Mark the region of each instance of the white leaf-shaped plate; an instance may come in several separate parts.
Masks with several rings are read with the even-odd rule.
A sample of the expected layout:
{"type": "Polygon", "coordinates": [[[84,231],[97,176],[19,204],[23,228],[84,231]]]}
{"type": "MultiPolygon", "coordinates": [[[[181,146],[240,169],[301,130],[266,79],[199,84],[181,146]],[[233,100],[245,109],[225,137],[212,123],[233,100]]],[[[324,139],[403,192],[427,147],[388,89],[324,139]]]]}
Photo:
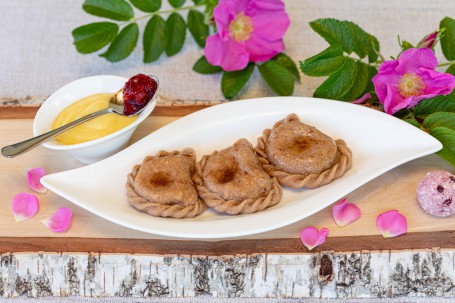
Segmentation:
{"type": "Polygon", "coordinates": [[[239,101],[222,104],[202,110],[182,118],[156,131],[112,157],[85,167],[46,176],[40,181],[49,189],[85,209],[112,222],[140,231],[162,235],[187,238],[221,238],[241,236],[268,231],[290,224],[313,214],[341,198],[370,180],[403,163],[416,158],[433,153],[441,149],[441,143],[429,135],[413,126],[396,118],[374,110],[344,102],[298,97],[275,97],[239,101]],[[314,126],[334,139],[344,139],[353,152],[353,166],[343,177],[321,188],[296,190],[285,188],[281,202],[277,205],[258,213],[238,216],[222,215],[210,210],[193,219],[177,219],[153,217],[136,210],[128,204],[124,187],[127,175],[135,164],[140,163],[145,156],[154,154],[161,150],[178,150],[188,146],[195,149],[198,157],[229,146],[242,137],[246,138],[255,145],[257,137],[261,136],[264,129],[272,127],[274,123],[284,118],[291,113],[296,113],[303,122],[314,126]]]}

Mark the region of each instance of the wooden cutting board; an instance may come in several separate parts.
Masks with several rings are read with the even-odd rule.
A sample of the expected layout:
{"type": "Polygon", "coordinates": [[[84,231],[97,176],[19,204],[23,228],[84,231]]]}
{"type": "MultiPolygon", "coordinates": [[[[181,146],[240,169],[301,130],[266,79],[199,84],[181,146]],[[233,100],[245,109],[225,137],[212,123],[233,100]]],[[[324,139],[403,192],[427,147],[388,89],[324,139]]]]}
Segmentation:
{"type": "MultiPolygon", "coordinates": [[[[428,172],[436,170],[454,170],[449,164],[434,154],[404,164],[376,178],[349,194],[348,200],[357,204],[362,209],[362,218],[350,225],[342,228],[337,227],[332,218],[332,205],[310,217],[285,227],[271,231],[239,238],[209,241],[192,241],[165,237],[136,231],[114,224],[84,210],[52,192],[37,195],[40,200],[40,211],[36,216],[24,222],[16,223],[10,209],[10,201],[19,192],[31,192],[26,183],[27,170],[34,167],[43,167],[48,174],[84,166],[65,152],[49,150],[43,147],[39,147],[34,150],[19,157],[10,159],[0,158],[0,185],[2,189],[0,196],[0,252],[13,251],[63,251],[81,251],[126,252],[204,254],[208,255],[228,253],[280,252],[299,252],[304,251],[299,239],[299,232],[305,226],[327,227],[330,231],[328,241],[317,249],[342,251],[386,249],[411,249],[440,247],[455,248],[455,217],[441,218],[432,217],[423,212],[416,201],[415,190],[421,178],[428,172]],[[375,224],[376,216],[381,212],[396,208],[408,218],[408,235],[390,239],[383,239],[379,234],[375,224]],[[73,212],[73,222],[69,231],[61,234],[53,234],[39,222],[53,213],[58,207],[69,207],[73,212]]],[[[1,119],[0,124],[0,147],[31,137],[33,119],[1,119]]],[[[165,125],[179,118],[175,116],[151,116],[137,128],[132,140],[131,144],[165,125]]]]}

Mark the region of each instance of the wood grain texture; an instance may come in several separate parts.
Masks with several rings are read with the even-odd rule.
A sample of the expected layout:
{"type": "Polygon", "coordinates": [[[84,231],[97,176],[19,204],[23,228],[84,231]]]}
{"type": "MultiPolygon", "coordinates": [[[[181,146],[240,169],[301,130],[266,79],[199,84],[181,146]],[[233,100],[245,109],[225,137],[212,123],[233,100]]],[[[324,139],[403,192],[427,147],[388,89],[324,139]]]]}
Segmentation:
{"type": "MultiPolygon", "coordinates": [[[[158,103],[157,105],[151,114],[151,116],[185,116],[189,114],[208,107],[218,104],[219,103],[192,103],[172,102],[167,103],[158,103]]],[[[0,106],[0,119],[33,119],[35,116],[39,108],[39,105],[7,105],[5,106],[0,106]]]]}
{"type": "MultiPolygon", "coordinates": [[[[450,165],[435,155],[431,155],[404,164],[374,179],[348,195],[349,200],[356,203],[361,209],[363,214],[361,219],[343,228],[337,227],[332,218],[332,209],[329,207],[301,221],[269,232],[242,237],[241,240],[291,239],[292,247],[299,247],[298,236],[301,229],[306,226],[326,227],[330,229],[329,239],[341,238],[337,245],[329,248],[343,250],[359,242],[359,236],[376,236],[372,241],[363,243],[365,249],[384,249],[389,247],[406,248],[421,248],[444,247],[444,232],[434,245],[426,241],[419,241],[418,233],[455,231],[455,223],[453,218],[435,218],[424,213],[417,204],[414,191],[420,179],[429,171],[441,169],[451,170],[450,165]],[[414,240],[403,246],[392,246],[395,240],[384,240],[378,236],[375,220],[378,214],[389,209],[397,209],[408,217],[410,234],[415,234],[414,240]]],[[[29,190],[26,184],[26,171],[34,167],[44,167],[48,174],[83,166],[68,154],[40,147],[20,157],[10,159],[0,158],[0,185],[2,189],[0,208],[0,238],[6,239],[2,244],[6,245],[8,238],[80,238],[103,239],[151,239],[170,240],[166,237],[135,231],[112,223],[98,217],[78,207],[53,193],[39,194],[40,203],[40,212],[32,219],[19,223],[14,222],[9,205],[15,194],[29,190]],[[39,221],[49,216],[60,207],[68,207],[73,211],[74,219],[70,230],[62,234],[55,234],[47,230],[39,221]]],[[[13,119],[11,120],[0,120],[0,147],[32,136],[32,119],[13,119]]],[[[150,117],[139,126],[132,139],[132,143],[179,117],[150,117]]],[[[86,240],[92,245],[97,241],[86,240]]],[[[209,253],[211,249],[205,249],[204,253],[209,253]]],[[[252,246],[262,245],[260,241],[252,246]]],[[[228,244],[216,244],[222,247],[228,244]]],[[[432,240],[431,234],[426,239],[432,240]]],[[[228,240],[240,240],[234,238],[228,240]]]]}
{"type": "Polygon", "coordinates": [[[377,251],[362,251],[347,253],[322,252],[315,254],[296,254],[290,255],[274,254],[228,255],[217,257],[190,255],[171,255],[161,256],[134,254],[43,253],[39,254],[19,253],[1,255],[0,263],[0,296],[7,297],[25,296],[32,297],[63,296],[106,297],[110,296],[127,297],[193,297],[204,294],[225,298],[239,297],[296,298],[308,297],[313,298],[381,298],[411,296],[426,296],[455,297],[455,250],[421,250],[403,252],[377,251]]]}
{"type": "MultiPolygon", "coordinates": [[[[115,253],[132,253],[162,255],[180,255],[188,254],[214,256],[263,253],[282,254],[298,254],[309,251],[302,244],[299,238],[249,239],[211,241],[140,239],[82,238],[78,237],[59,238],[50,237],[0,237],[0,254],[12,252],[60,252],[115,253]]],[[[455,231],[441,231],[435,232],[410,233],[394,238],[384,239],[380,236],[329,237],[326,243],[313,249],[314,253],[325,251],[348,252],[364,250],[407,250],[437,248],[455,249],[455,231]]]]}

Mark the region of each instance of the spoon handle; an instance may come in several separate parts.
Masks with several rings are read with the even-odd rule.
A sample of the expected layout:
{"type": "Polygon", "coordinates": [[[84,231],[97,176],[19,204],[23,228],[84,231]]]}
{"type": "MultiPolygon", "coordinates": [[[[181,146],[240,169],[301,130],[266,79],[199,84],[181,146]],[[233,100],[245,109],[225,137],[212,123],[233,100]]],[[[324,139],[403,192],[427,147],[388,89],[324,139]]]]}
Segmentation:
{"type": "Polygon", "coordinates": [[[85,116],[71,122],[58,128],[27,140],[3,147],[1,150],[1,154],[5,157],[10,158],[20,155],[30,150],[62,133],[69,129],[78,125],[86,121],[107,113],[111,113],[111,111],[108,107],[108,109],[98,111],[85,116]]]}

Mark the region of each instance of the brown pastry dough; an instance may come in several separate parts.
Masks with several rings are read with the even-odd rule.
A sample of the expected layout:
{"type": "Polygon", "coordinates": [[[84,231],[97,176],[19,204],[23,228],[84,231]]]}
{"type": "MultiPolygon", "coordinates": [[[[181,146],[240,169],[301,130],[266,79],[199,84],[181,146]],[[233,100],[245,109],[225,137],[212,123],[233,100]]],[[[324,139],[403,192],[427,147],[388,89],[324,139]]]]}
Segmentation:
{"type": "Polygon", "coordinates": [[[352,167],[352,153],[343,140],[334,140],[310,125],[302,123],[296,114],[290,114],[284,119],[276,123],[273,128],[264,130],[263,136],[258,138],[258,144],[255,149],[258,155],[259,160],[265,171],[271,176],[277,178],[280,184],[293,188],[315,188],[327,184],[340,177],[352,167]]]}
{"type": "Polygon", "coordinates": [[[215,151],[210,155],[205,155],[196,165],[197,176],[195,182],[199,195],[209,207],[211,207],[220,212],[225,212],[229,214],[252,213],[263,210],[278,203],[282,195],[282,190],[276,179],[271,177],[264,171],[259,162],[252,146],[246,139],[240,139],[230,147],[220,151],[215,151]]]}
{"type": "Polygon", "coordinates": [[[196,173],[195,168],[196,157],[194,149],[186,148],[180,152],[176,151],[171,152],[161,151],[156,156],[149,156],[144,159],[142,164],[134,166],[132,171],[128,176],[126,187],[128,202],[137,209],[153,216],[180,218],[190,218],[198,215],[208,208],[198,195],[193,180],[196,173]]]}

